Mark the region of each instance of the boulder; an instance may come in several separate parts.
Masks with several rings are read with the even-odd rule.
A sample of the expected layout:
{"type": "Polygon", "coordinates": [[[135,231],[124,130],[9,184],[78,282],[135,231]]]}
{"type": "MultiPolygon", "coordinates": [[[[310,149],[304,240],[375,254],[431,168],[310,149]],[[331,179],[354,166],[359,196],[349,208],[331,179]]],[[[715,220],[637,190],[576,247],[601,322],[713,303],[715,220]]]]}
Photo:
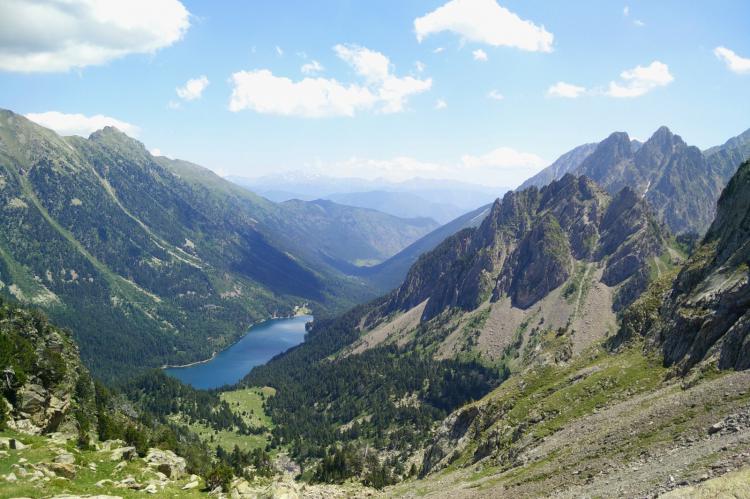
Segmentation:
{"type": "Polygon", "coordinates": [[[27,448],[27,445],[23,444],[23,443],[16,439],[10,439],[9,442],[10,449],[19,450],[23,450],[27,448]]]}
{"type": "Polygon", "coordinates": [[[186,474],[186,463],[185,459],[176,455],[172,451],[153,448],[149,450],[145,460],[148,466],[155,468],[173,480],[181,477],[186,474]]]}
{"type": "Polygon", "coordinates": [[[28,414],[33,414],[40,411],[46,401],[47,392],[41,385],[35,384],[26,384],[18,391],[19,407],[20,412],[28,414]]]}
{"type": "Polygon", "coordinates": [[[73,454],[69,453],[61,453],[56,456],[53,461],[56,463],[65,464],[75,464],[75,457],[73,454]]]}
{"type": "Polygon", "coordinates": [[[54,473],[55,475],[64,477],[70,479],[75,478],[76,474],[76,469],[74,465],[70,464],[58,463],[54,462],[46,465],[48,469],[54,473]]]}
{"type": "Polygon", "coordinates": [[[199,486],[200,482],[196,480],[194,480],[185,484],[182,488],[182,490],[189,490],[197,488],[199,486]]]}
{"type": "Polygon", "coordinates": [[[128,446],[126,447],[122,447],[112,450],[110,458],[111,461],[120,461],[124,460],[128,461],[134,459],[137,455],[136,448],[132,446],[128,446]]]}

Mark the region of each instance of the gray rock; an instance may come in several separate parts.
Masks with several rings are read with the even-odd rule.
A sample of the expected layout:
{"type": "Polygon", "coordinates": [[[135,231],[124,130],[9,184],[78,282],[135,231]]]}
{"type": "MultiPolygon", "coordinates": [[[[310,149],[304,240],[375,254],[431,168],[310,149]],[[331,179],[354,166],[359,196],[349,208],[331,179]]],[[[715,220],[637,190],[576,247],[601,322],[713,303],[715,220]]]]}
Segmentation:
{"type": "Polygon", "coordinates": [[[185,459],[175,455],[172,451],[153,448],[149,450],[145,460],[148,466],[155,468],[173,480],[181,477],[186,474],[186,463],[185,459]]]}

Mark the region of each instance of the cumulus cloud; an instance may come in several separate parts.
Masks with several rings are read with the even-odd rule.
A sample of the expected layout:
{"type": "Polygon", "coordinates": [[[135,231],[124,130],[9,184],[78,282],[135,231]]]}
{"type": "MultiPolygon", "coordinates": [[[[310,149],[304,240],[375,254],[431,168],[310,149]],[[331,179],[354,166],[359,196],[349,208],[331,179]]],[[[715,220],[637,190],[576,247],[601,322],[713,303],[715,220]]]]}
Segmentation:
{"type": "Polygon", "coordinates": [[[371,82],[378,82],[387,78],[390,72],[389,68],[390,62],[388,58],[383,54],[379,52],[355,45],[339,45],[334,46],[334,51],[337,56],[352,66],[356,73],[364,77],[371,82]]]}
{"type": "Polygon", "coordinates": [[[198,99],[201,97],[204,90],[209,84],[208,78],[204,75],[197,78],[189,79],[184,86],[176,88],[176,92],[179,97],[184,100],[190,101],[198,99]]]}
{"type": "Polygon", "coordinates": [[[442,99],[438,99],[435,104],[434,108],[437,110],[441,110],[446,108],[448,106],[447,105],[446,101],[442,99]]]}
{"type": "Polygon", "coordinates": [[[642,96],[656,88],[668,85],[674,80],[667,65],[659,61],[653,61],[649,66],[636,66],[635,68],[623,71],[620,75],[623,81],[621,82],[610,82],[606,95],[618,98],[629,98],[642,96]]]}
{"type": "Polygon", "coordinates": [[[381,178],[398,182],[421,176],[431,178],[464,181],[492,185],[515,187],[548,164],[538,156],[532,153],[521,152],[509,147],[500,147],[485,154],[475,155],[468,154],[450,162],[432,162],[406,156],[400,156],[389,159],[373,159],[354,157],[343,161],[326,164],[317,163],[316,170],[329,175],[350,177],[354,175],[359,177],[372,179],[381,178]]]}
{"type": "Polygon", "coordinates": [[[179,41],[190,27],[189,12],[179,0],[131,0],[124,2],[101,0],[37,0],[32,2],[21,0],[5,0],[0,3],[0,70],[23,72],[56,72],[93,65],[98,65],[133,53],[152,53],[179,41]]]}
{"type": "Polygon", "coordinates": [[[319,73],[324,71],[324,67],[316,60],[313,60],[308,63],[303,64],[299,70],[304,74],[312,74],[319,73]]]}
{"type": "Polygon", "coordinates": [[[720,46],[714,49],[715,56],[725,63],[728,68],[732,71],[739,74],[750,73],[750,59],[746,58],[740,56],[730,49],[720,46]]]}
{"type": "Polygon", "coordinates": [[[355,73],[364,80],[364,84],[356,83],[344,84],[334,79],[320,78],[305,78],[299,81],[275,75],[268,69],[235,72],[231,78],[233,89],[229,105],[231,111],[251,110],[261,113],[309,117],[342,116],[354,116],[358,111],[374,109],[383,113],[393,113],[403,111],[408,97],[431,89],[432,80],[410,77],[397,77],[392,73],[389,59],[382,53],[354,45],[336,45],[333,49],[337,56],[351,66],[355,73]]]}
{"type": "Polygon", "coordinates": [[[551,97],[572,98],[576,98],[584,94],[587,90],[583,87],[560,81],[548,88],[547,92],[547,96],[551,97]]]}
{"type": "Polygon", "coordinates": [[[499,101],[504,99],[505,98],[503,94],[498,91],[493,89],[487,95],[487,97],[493,100],[499,101]]]}
{"type": "Polygon", "coordinates": [[[477,49],[472,52],[473,59],[479,61],[487,61],[488,57],[485,51],[481,49],[477,49]]]}
{"type": "Polygon", "coordinates": [[[494,0],[452,0],[435,10],[414,20],[414,27],[419,43],[429,35],[445,31],[456,33],[466,40],[483,43],[493,46],[506,46],[528,51],[551,52],[554,36],[542,26],[538,26],[530,21],[521,19],[518,15],[501,6],[494,0]]]}
{"type": "Polygon", "coordinates": [[[141,130],[135,125],[108,116],[100,115],[86,116],[82,114],[68,114],[55,111],[49,111],[41,113],[31,113],[24,115],[29,119],[43,126],[51,129],[63,136],[76,135],[87,137],[92,133],[107,126],[112,126],[132,137],[137,137],[141,130]]]}

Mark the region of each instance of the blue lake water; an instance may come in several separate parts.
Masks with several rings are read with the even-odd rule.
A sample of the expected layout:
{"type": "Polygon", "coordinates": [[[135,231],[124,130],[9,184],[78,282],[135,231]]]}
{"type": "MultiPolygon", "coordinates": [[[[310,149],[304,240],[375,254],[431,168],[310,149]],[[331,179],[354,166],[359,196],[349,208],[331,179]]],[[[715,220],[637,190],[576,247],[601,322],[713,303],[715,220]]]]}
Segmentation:
{"type": "Polygon", "coordinates": [[[276,355],[285,351],[303,342],[305,334],[305,324],[313,319],[311,315],[290,318],[272,319],[251,327],[248,332],[242,339],[207,362],[193,365],[188,367],[165,368],[166,373],[196,388],[204,389],[217,388],[221,386],[238,382],[255,366],[264,364],[276,355]]]}

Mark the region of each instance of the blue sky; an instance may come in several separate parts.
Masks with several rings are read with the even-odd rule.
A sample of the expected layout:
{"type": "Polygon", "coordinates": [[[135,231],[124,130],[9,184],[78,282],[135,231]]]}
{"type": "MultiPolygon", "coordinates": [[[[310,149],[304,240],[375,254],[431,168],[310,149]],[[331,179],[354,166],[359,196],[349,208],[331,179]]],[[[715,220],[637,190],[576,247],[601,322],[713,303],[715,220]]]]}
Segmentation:
{"type": "Polygon", "coordinates": [[[577,144],[600,140],[617,129],[644,140],[660,125],[666,125],[689,142],[705,149],[750,128],[750,3],[745,1],[683,2],[453,0],[214,2],[134,0],[126,13],[113,2],[74,0],[64,11],[55,0],[34,3],[6,0],[0,3],[0,106],[27,115],[67,133],[82,132],[112,118],[152,149],[209,167],[222,174],[252,176],[296,170],[342,176],[384,177],[398,180],[415,176],[456,179],[512,187],[577,144]],[[178,94],[190,79],[209,82],[203,89],[198,82],[178,94]]]}

